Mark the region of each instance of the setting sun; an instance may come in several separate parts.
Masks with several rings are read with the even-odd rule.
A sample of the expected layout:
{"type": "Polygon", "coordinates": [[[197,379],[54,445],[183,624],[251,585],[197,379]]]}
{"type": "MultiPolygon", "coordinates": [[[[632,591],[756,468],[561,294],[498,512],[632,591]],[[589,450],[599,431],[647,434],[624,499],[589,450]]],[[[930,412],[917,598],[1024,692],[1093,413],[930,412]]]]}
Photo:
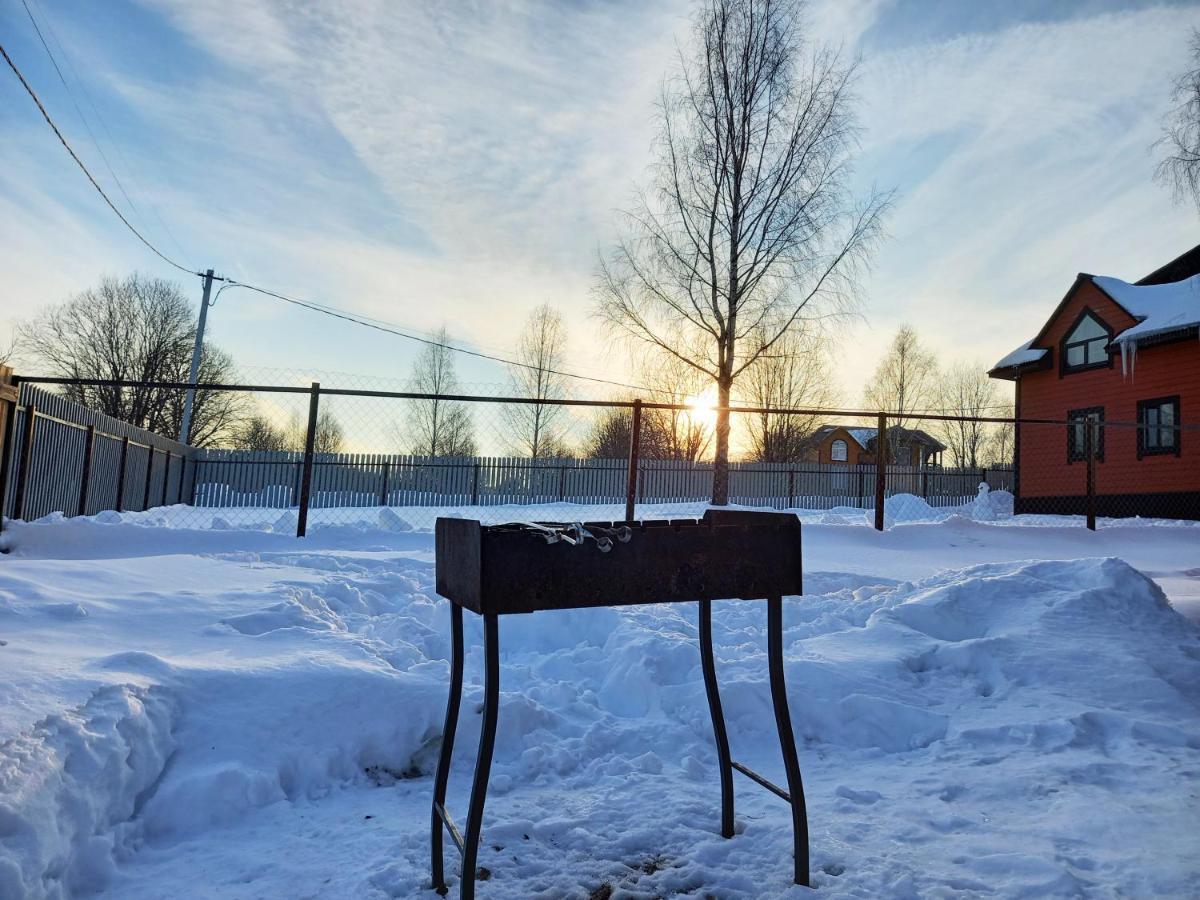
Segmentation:
{"type": "Polygon", "coordinates": [[[716,422],[716,389],[712,387],[700,394],[687,398],[684,402],[689,409],[689,417],[698,424],[709,430],[715,428],[716,422]]]}

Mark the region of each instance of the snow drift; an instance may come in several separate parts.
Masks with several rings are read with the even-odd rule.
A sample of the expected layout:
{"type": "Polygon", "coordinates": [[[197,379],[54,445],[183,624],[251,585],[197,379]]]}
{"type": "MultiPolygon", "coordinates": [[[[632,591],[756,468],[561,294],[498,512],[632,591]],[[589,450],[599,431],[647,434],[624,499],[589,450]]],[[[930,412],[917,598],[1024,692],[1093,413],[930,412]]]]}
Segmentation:
{"type": "MultiPolygon", "coordinates": [[[[112,527],[53,523],[69,543],[35,540],[0,564],[0,678],[12,685],[3,722],[20,722],[22,707],[67,705],[0,745],[0,897],[297,895],[410,897],[426,891],[429,779],[440,730],[448,668],[448,609],[433,593],[430,536],[390,531],[302,544],[273,534],[208,533],[204,557],[180,553],[186,532],[147,530],[136,554],[105,551],[112,527]],[[48,558],[54,544],[80,560],[48,558]]],[[[785,604],[787,675],[809,802],[817,887],[835,895],[900,897],[945,893],[1186,895],[1200,874],[1191,838],[1200,755],[1200,638],[1152,581],[1118,558],[991,562],[904,582],[872,573],[809,572],[809,593],[785,604]]],[[[792,896],[786,815],[777,798],[737,783],[739,837],[725,842],[716,833],[716,766],[696,644],[694,606],[671,606],[538,613],[503,620],[500,730],[481,856],[487,897],[585,897],[604,886],[633,895],[792,896]]],[[[766,676],[765,611],[761,603],[725,600],[713,613],[717,663],[735,757],[768,774],[779,771],[766,676]]],[[[467,682],[449,805],[462,819],[478,730],[481,658],[478,622],[468,616],[467,682]]],[[[831,526],[808,539],[855,554],[848,536],[875,532],[831,526]]]]}

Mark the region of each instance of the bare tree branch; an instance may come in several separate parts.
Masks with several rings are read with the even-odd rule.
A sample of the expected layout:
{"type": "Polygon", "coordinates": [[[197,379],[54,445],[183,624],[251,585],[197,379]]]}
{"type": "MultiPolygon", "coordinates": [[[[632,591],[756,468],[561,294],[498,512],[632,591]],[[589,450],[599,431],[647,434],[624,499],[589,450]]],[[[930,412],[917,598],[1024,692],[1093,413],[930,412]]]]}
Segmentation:
{"type": "MultiPolygon", "coordinates": [[[[792,336],[823,328],[857,309],[859,276],[881,234],[890,195],[874,192],[856,202],[848,190],[857,137],[851,89],[855,67],[843,64],[836,54],[807,45],[799,0],[706,0],[697,15],[690,51],[680,53],[678,72],[666,80],[658,107],[660,126],[650,184],[624,218],[628,233],[599,265],[596,292],[597,314],[616,334],[650,346],[715,382],[718,407],[728,406],[734,383],[762,357],[776,352],[792,336]]],[[[729,414],[718,413],[714,438],[714,503],[728,502],[729,414]]]]}
{"type": "Polygon", "coordinates": [[[1200,213],[1200,29],[1194,29],[1191,36],[1189,68],[1175,79],[1171,95],[1174,105],[1164,123],[1162,136],[1154,145],[1165,153],[1156,168],[1155,179],[1171,188],[1177,203],[1190,197],[1200,213]]]}

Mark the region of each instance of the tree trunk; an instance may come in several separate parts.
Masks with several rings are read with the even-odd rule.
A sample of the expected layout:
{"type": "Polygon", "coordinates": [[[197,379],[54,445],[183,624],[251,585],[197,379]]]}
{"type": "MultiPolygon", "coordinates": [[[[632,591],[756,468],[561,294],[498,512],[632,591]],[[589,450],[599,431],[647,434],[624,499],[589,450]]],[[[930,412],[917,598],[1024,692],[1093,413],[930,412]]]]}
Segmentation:
{"type": "Polygon", "coordinates": [[[729,410],[732,376],[723,372],[718,382],[717,407],[715,433],[715,450],[713,474],[712,504],[718,506],[729,505],[729,455],[730,417],[729,410]]]}

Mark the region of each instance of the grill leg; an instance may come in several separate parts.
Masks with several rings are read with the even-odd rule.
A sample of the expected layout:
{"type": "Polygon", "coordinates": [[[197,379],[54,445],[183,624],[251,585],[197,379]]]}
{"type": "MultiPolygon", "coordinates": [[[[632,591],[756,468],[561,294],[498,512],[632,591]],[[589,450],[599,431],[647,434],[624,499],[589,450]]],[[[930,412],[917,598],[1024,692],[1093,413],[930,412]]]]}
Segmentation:
{"type": "Polygon", "coordinates": [[[448,891],[444,875],[443,846],[443,823],[439,815],[438,806],[444,807],[460,705],[463,679],[463,609],[456,604],[450,603],[452,642],[451,665],[451,682],[439,759],[436,771],[431,819],[432,881],[434,889],[444,896],[448,891]]]}
{"type": "Polygon", "coordinates": [[[477,853],[497,726],[499,689],[498,614],[484,613],[485,692],[482,727],[466,828],[460,885],[460,900],[473,900],[477,853]]]}
{"type": "Polygon", "coordinates": [[[716,677],[714,656],[712,643],[711,600],[700,600],[699,605],[699,637],[703,675],[717,749],[721,791],[721,835],[726,839],[734,836],[734,801],[731,757],[725,722],[716,677]]]}
{"type": "Polygon", "coordinates": [[[767,642],[770,685],[777,727],[787,780],[793,824],[794,864],[794,882],[809,887],[809,851],[807,815],[801,775],[788,706],[783,659],[783,613],[781,597],[768,598],[767,642]]]}

